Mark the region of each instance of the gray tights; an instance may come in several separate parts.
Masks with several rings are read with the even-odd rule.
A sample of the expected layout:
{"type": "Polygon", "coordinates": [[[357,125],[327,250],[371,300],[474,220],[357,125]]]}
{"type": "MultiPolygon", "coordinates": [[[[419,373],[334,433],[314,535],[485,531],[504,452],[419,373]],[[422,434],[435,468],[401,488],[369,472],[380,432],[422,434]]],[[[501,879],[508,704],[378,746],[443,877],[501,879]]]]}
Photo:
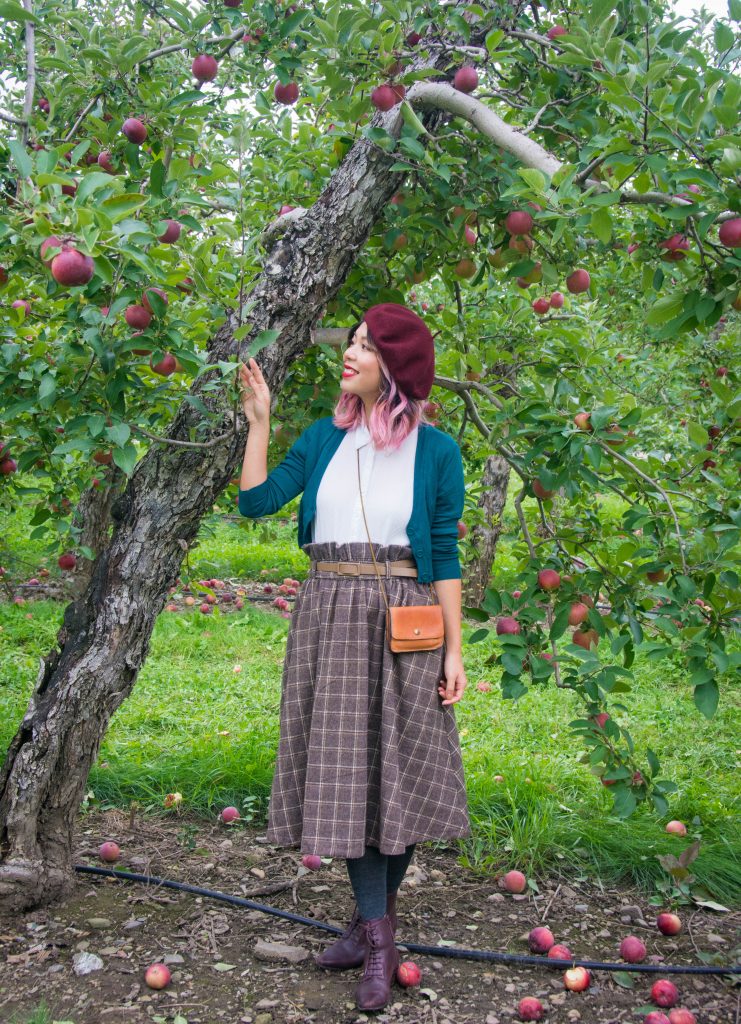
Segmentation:
{"type": "Polygon", "coordinates": [[[377,847],[366,846],[364,855],[357,858],[346,858],[347,868],[353,890],[361,917],[365,920],[382,917],[386,912],[386,894],[396,892],[403,879],[413,856],[416,844],[408,845],[404,853],[393,855],[382,854],[377,847]]]}

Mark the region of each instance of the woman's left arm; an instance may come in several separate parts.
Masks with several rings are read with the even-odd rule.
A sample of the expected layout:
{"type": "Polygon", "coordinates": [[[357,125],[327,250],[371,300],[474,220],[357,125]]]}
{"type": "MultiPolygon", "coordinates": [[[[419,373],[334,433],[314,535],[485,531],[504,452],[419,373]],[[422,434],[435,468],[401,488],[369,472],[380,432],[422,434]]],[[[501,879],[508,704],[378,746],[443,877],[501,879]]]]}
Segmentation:
{"type": "Polygon", "coordinates": [[[462,593],[461,578],[434,581],[433,585],[443,612],[445,642],[444,677],[439,688],[439,693],[443,700],[443,705],[453,704],[461,699],[467,683],[462,657],[461,623],[462,619],[462,593]]]}

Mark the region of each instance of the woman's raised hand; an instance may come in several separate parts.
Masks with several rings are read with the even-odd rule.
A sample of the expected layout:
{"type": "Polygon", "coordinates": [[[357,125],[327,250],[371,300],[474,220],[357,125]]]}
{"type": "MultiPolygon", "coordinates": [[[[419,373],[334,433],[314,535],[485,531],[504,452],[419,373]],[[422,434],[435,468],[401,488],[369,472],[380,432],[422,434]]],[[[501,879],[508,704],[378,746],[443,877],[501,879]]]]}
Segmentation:
{"type": "Polygon", "coordinates": [[[239,373],[239,382],[243,412],[250,425],[269,426],[270,408],[270,393],[259,367],[254,358],[250,358],[248,365],[240,362],[239,373]]]}

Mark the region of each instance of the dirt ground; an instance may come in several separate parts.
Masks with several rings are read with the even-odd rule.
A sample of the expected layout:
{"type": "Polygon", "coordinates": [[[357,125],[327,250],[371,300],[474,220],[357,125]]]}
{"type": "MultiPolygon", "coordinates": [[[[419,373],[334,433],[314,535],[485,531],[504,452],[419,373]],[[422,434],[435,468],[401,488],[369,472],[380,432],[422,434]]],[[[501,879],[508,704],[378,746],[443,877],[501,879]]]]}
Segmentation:
{"type": "MultiPolygon", "coordinates": [[[[577,958],[617,961],[622,937],[637,934],[648,947],[647,963],[700,964],[706,954],[719,964],[741,963],[741,914],[681,907],[684,930],[675,938],[663,936],[655,926],[656,910],[636,891],[555,878],[537,879],[537,889],[517,897],[503,892],[496,876],[477,876],[459,866],[455,849],[427,842],[419,845],[399,893],[397,942],[402,960],[414,960],[423,972],[419,987],[393,986],[391,1002],[382,1011],[360,1012],[353,996],[363,968],[331,973],[318,968],[312,959],[336,937],[317,927],[159,887],[77,874],[75,890],[65,903],[0,922],[0,1021],[22,1024],[44,1002],[54,1021],[70,1024],[165,1024],[305,1024],[348,1024],[371,1020],[420,1024],[508,1024],[518,1020],[517,1005],[524,995],[536,995],[545,1006],[547,1024],[614,1024],[640,1021],[650,1007],[650,987],[660,975],[632,975],[632,989],[618,983],[629,976],[594,971],[590,987],[582,994],[565,990],[560,969],[486,962],[445,957],[446,947],[528,954],[527,932],[544,922],[577,958]],[[148,989],[143,971],[154,962],[167,962],[172,972],[171,984],[162,991],[148,989]],[[97,955],[103,966],[89,974],[75,974],[75,964],[84,953],[97,955]],[[404,941],[440,947],[439,955],[409,952],[404,941]]],[[[343,929],[352,914],[353,900],[344,859],[325,860],[317,872],[302,867],[299,850],[272,847],[254,826],[211,824],[180,818],[131,818],[121,811],[106,811],[80,817],[74,862],[101,866],[97,851],[101,840],[114,839],[122,850],[118,867],[223,891],[343,929]]],[[[670,976],[680,991],[680,1004],[694,1011],[699,1024],[736,1024],[741,990],[727,976],[670,976]]]]}

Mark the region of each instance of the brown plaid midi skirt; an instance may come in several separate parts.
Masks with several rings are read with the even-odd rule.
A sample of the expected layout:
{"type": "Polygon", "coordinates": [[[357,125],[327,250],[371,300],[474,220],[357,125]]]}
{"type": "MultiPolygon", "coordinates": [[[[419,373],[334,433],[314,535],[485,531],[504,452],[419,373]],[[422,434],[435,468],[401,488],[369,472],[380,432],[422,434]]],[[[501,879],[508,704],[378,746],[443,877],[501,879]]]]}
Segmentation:
{"type": "MultiPolygon", "coordinates": [[[[313,570],[299,588],[288,634],[282,681],[279,746],[268,811],[267,840],[279,846],[300,846],[300,853],[351,858],[363,856],[366,845],[377,847],[382,854],[400,854],[412,843],[471,835],[465,783],[454,705],[443,706],[437,688],[443,676],[444,647],[435,651],[392,654],[385,639],[385,607],[376,576],[338,576],[313,570]]],[[[308,543],[302,548],[312,560],[372,562],[368,543],[308,543]]],[[[410,577],[384,578],[389,604],[433,604],[430,587],[410,577]]],[[[373,544],[377,562],[414,557],[409,546],[373,544]]]]}

